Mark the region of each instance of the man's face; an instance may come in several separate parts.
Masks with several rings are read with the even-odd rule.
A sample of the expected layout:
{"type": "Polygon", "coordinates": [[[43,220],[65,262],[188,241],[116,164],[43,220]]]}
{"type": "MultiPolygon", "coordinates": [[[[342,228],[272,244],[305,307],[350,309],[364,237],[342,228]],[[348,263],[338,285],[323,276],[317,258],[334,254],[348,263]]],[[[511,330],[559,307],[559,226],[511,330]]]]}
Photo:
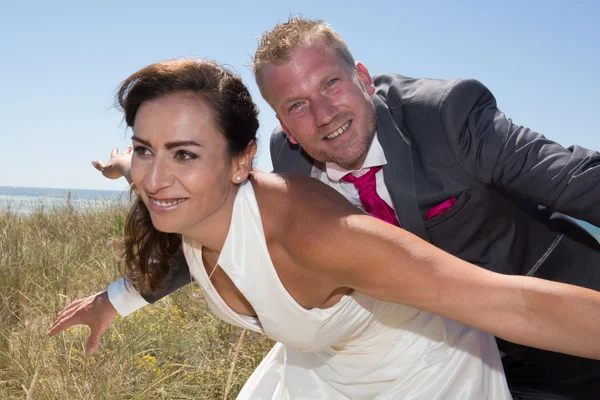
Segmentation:
{"type": "Polygon", "coordinates": [[[335,163],[347,169],[357,169],[361,167],[372,142],[376,125],[376,114],[373,102],[370,97],[375,91],[371,78],[365,66],[358,62],[355,68],[349,66],[331,49],[319,43],[298,47],[293,53],[290,61],[281,65],[269,64],[262,69],[263,93],[266,100],[275,111],[283,129],[292,143],[299,143],[310,156],[319,161],[335,163]]]}

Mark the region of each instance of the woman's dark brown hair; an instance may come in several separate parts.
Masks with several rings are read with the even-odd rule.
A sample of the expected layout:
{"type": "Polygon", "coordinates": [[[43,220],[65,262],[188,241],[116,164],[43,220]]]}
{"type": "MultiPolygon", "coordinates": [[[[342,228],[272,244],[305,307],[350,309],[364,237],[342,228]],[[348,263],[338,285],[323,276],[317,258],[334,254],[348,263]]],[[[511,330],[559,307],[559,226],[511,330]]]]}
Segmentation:
{"type": "MultiPolygon", "coordinates": [[[[227,142],[229,153],[232,157],[244,152],[250,143],[255,140],[259,125],[257,117],[258,111],[247,88],[239,77],[220,64],[206,59],[179,59],[149,65],[130,76],[121,84],[117,94],[117,101],[124,114],[124,119],[128,127],[135,129],[135,119],[140,106],[146,102],[168,94],[182,92],[195,93],[212,108],[215,125],[227,142]]],[[[138,195],[129,213],[125,225],[125,263],[124,274],[141,294],[145,295],[166,287],[171,277],[174,256],[181,247],[181,238],[179,234],[160,232],[153,226],[149,212],[142,200],[138,195]]]]}

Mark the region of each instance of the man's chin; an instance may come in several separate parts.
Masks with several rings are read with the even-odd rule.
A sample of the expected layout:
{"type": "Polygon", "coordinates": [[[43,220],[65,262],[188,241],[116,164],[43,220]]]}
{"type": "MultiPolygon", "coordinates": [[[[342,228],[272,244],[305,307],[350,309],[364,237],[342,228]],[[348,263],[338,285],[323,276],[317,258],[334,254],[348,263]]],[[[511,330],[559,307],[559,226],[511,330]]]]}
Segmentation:
{"type": "Polygon", "coordinates": [[[355,154],[353,153],[340,154],[339,156],[330,157],[328,162],[334,163],[348,170],[356,170],[361,168],[363,164],[366,157],[366,152],[360,152],[355,154]]]}
{"type": "MultiPolygon", "coordinates": [[[[364,140],[360,140],[360,138],[348,136],[344,138],[344,134],[342,134],[339,139],[343,139],[336,147],[329,149],[331,151],[324,151],[324,158],[328,162],[334,163],[346,169],[351,170],[361,169],[372,141],[372,137],[366,144],[364,140]]],[[[349,136],[353,132],[348,132],[349,136]]]]}

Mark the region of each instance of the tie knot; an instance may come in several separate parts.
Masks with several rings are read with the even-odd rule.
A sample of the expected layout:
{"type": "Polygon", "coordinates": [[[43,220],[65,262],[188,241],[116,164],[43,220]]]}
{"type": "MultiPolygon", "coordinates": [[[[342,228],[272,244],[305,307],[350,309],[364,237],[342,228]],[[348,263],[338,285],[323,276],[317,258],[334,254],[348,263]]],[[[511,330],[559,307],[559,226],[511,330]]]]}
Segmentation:
{"type": "Polygon", "coordinates": [[[350,173],[346,175],[342,178],[343,181],[353,183],[358,190],[365,185],[375,181],[375,176],[378,171],[381,170],[381,166],[377,166],[375,167],[371,167],[367,172],[362,175],[358,177],[355,176],[350,173]]]}
{"type": "Polygon", "coordinates": [[[360,201],[366,212],[377,218],[399,227],[399,223],[393,209],[377,194],[376,179],[375,174],[381,170],[381,166],[371,168],[365,173],[359,177],[356,177],[351,174],[348,174],[341,179],[347,182],[353,183],[358,191],[360,201]]]}

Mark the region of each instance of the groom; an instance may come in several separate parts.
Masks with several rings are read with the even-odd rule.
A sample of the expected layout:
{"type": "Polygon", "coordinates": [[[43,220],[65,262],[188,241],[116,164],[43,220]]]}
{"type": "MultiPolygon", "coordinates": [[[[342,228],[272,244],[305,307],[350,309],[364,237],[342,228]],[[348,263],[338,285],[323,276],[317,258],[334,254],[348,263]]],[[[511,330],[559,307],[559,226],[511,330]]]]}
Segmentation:
{"type": "MultiPolygon", "coordinates": [[[[296,18],[263,35],[254,59],[255,78],[263,96],[275,111],[281,126],[271,137],[271,155],[275,172],[295,172],[310,175],[337,189],[356,205],[373,210],[389,206],[394,209],[400,226],[441,248],[465,260],[500,273],[530,275],[600,290],[600,245],[592,236],[558,211],[600,226],[600,154],[577,146],[566,149],[535,132],[513,124],[497,107],[493,95],[479,82],[472,80],[446,81],[408,78],[398,75],[378,75],[373,80],[364,64],[356,63],[340,36],[324,23],[296,18]],[[379,201],[353,182],[373,167],[382,167],[373,178],[379,201]]],[[[509,384],[514,397],[529,398],[600,398],[600,363],[498,341],[500,349],[507,354],[504,361],[509,384]]]]}
{"type": "MultiPolygon", "coordinates": [[[[577,146],[566,149],[535,132],[513,124],[497,107],[493,95],[478,81],[414,79],[392,74],[371,77],[364,64],[356,63],[341,37],[323,22],[296,18],[278,25],[263,36],[254,58],[254,74],[262,95],[275,111],[281,125],[271,137],[271,155],[275,172],[295,172],[312,176],[335,188],[357,206],[386,221],[396,224],[462,259],[500,273],[536,276],[600,290],[600,246],[594,238],[560,212],[600,226],[600,154],[577,146]]],[[[600,362],[525,347],[499,340],[499,347],[506,355],[503,360],[510,389],[515,399],[597,399],[600,392],[600,362]]],[[[171,288],[147,300],[152,302],[190,281],[189,273],[182,257],[171,288]]],[[[114,290],[111,300],[119,296],[114,290]]]]}

